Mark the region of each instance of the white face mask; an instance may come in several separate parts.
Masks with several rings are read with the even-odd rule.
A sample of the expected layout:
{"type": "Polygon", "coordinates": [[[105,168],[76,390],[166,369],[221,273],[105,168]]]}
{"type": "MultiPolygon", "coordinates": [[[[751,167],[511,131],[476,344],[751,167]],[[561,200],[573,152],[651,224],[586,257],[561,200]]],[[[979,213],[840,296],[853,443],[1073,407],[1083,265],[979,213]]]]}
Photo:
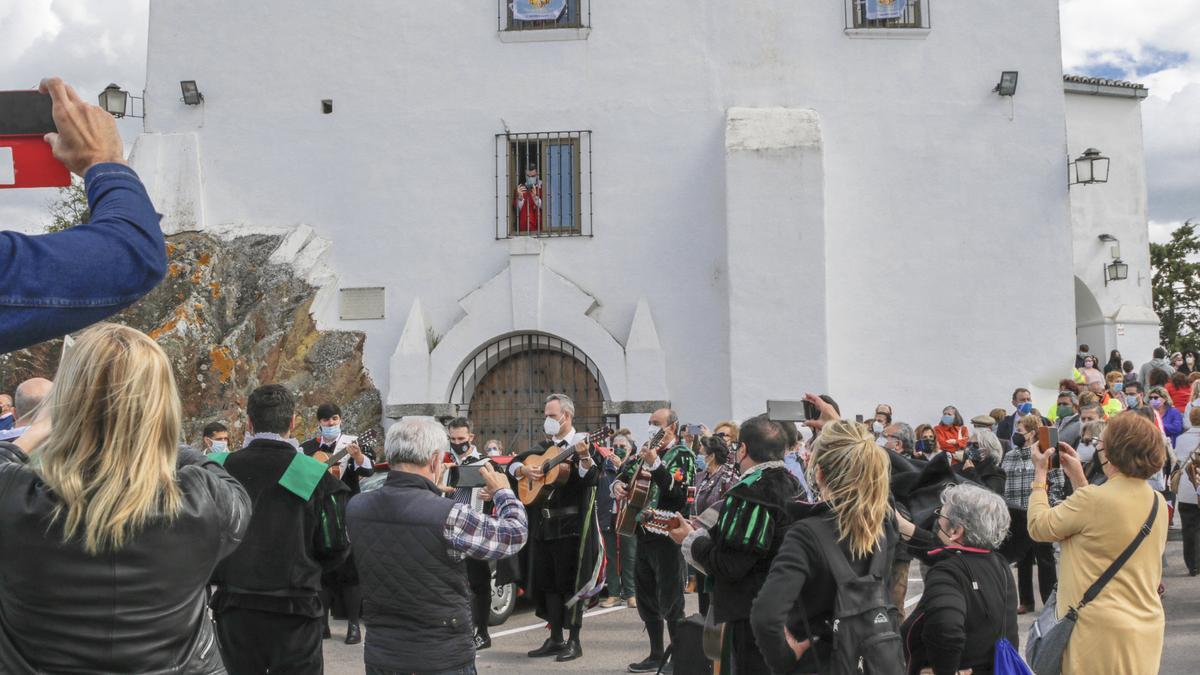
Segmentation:
{"type": "Polygon", "coordinates": [[[651,440],[659,433],[660,429],[657,425],[650,424],[647,429],[647,439],[651,440]]]}
{"type": "Polygon", "coordinates": [[[549,436],[553,437],[558,435],[561,430],[561,424],[558,419],[551,417],[547,417],[544,421],[544,432],[549,436]]]}
{"type": "Polygon", "coordinates": [[[883,433],[884,429],[884,425],[879,421],[875,421],[872,425],[872,430],[874,434],[879,435],[883,433]]]}

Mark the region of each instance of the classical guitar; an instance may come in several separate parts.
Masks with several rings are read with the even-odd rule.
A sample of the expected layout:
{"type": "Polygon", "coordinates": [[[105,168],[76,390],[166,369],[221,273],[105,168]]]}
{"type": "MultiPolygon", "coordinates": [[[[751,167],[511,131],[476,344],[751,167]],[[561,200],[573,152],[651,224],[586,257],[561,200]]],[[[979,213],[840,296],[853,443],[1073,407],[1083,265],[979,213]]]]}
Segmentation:
{"type": "Polygon", "coordinates": [[[378,445],[379,436],[377,431],[372,428],[360,435],[343,449],[331,454],[319,450],[312,455],[313,458],[324,463],[330,467],[330,472],[336,477],[341,478],[341,467],[337,464],[349,454],[349,445],[357,444],[364,453],[378,445]]]}
{"type": "MultiPolygon", "coordinates": [[[[527,506],[535,505],[544,499],[552,488],[567,483],[572,464],[572,458],[576,456],[575,443],[565,448],[553,446],[540,455],[530,455],[523,462],[526,469],[540,467],[543,473],[541,478],[536,479],[528,475],[518,481],[518,495],[521,502],[527,506]]],[[[616,434],[611,428],[605,428],[589,434],[584,442],[590,446],[616,434]]]]}
{"type": "MultiPolygon", "coordinates": [[[[619,535],[631,536],[635,533],[638,522],[638,516],[641,510],[649,504],[651,488],[651,477],[649,471],[640,466],[627,488],[626,497],[620,502],[614,527],[619,535]]],[[[650,447],[660,450],[666,430],[659,430],[647,443],[643,450],[650,447]]],[[[634,457],[630,458],[635,461],[634,457]]]]}

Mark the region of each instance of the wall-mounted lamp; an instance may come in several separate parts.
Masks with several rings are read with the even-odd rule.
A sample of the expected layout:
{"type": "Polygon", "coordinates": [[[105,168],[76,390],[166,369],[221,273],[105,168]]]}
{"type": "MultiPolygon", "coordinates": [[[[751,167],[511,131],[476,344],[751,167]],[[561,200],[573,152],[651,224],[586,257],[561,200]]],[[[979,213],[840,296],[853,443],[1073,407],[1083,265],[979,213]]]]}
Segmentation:
{"type": "Polygon", "coordinates": [[[997,93],[1002,96],[1012,96],[1016,93],[1018,78],[1018,71],[1003,71],[999,82],[994,87],[993,92],[997,93]]]}
{"type": "Polygon", "coordinates": [[[1074,178],[1069,181],[1069,185],[1083,184],[1106,183],[1108,178],[1110,159],[1104,156],[1095,148],[1088,148],[1083,154],[1070,164],[1074,171],[1074,178]]]}
{"type": "Polygon", "coordinates": [[[108,85],[100,94],[98,98],[100,107],[116,118],[130,117],[139,118],[144,118],[144,114],[140,115],[133,113],[130,109],[129,100],[143,101],[143,114],[144,112],[144,98],[133,96],[126,91],[121,89],[116,83],[108,85]]]}
{"type": "Polygon", "coordinates": [[[190,80],[180,82],[183,102],[187,105],[197,105],[204,100],[204,96],[199,90],[196,81],[190,80]]]}
{"type": "Polygon", "coordinates": [[[1098,237],[1101,242],[1107,243],[1111,243],[1110,252],[1111,257],[1115,260],[1120,260],[1120,247],[1119,240],[1114,236],[1107,234],[1102,234],[1098,237]]]}
{"type": "Polygon", "coordinates": [[[1128,265],[1118,258],[1110,264],[1104,265],[1104,275],[1105,287],[1111,281],[1120,281],[1128,279],[1128,265]]]}

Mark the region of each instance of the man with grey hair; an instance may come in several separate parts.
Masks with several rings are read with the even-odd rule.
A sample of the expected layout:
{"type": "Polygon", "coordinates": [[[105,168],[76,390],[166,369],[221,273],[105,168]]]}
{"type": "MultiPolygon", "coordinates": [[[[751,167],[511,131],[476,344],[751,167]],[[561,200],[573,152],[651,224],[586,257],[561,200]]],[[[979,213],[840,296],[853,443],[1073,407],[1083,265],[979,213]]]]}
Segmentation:
{"type": "Polygon", "coordinates": [[[540,647],[526,653],[531,657],[554,657],[559,663],[576,659],[583,654],[579,638],[586,598],[599,592],[604,580],[598,577],[599,562],[603,555],[602,538],[595,512],[595,496],[600,470],[586,441],[588,435],[575,431],[574,424],[575,407],[571,397],[556,392],[545,400],[543,430],[548,440],[515,457],[508,470],[518,480],[539,481],[543,476],[542,468],[524,464],[535,455],[564,453],[573,448],[568,460],[571,464],[565,484],[553,488],[534,512],[530,530],[532,543],[529,555],[534,579],[530,593],[536,605],[536,615],[549,623],[550,635],[540,647]],[[564,641],[563,630],[569,633],[564,641]]]}
{"type": "Polygon", "coordinates": [[[913,457],[916,443],[915,434],[911,426],[902,422],[896,422],[887,426],[883,432],[884,443],[883,447],[893,452],[909,457],[913,457]]]}
{"type": "Polygon", "coordinates": [[[497,516],[491,517],[445,497],[437,485],[446,465],[441,461],[451,445],[445,427],[430,418],[401,420],[388,430],[384,448],[391,469],[382,488],[356,496],[348,505],[346,517],[362,583],[376,590],[364,598],[363,618],[367,628],[364,657],[367,675],[383,675],[399,672],[449,672],[475,674],[471,600],[464,560],[497,560],[517,553],[526,541],[528,530],[525,510],[503,475],[487,465],[480,467],[487,497],[494,502],[497,516]]]}
{"type": "Polygon", "coordinates": [[[11,441],[21,436],[33,421],[33,414],[49,394],[53,386],[51,381],[44,378],[36,377],[22,382],[16,389],[12,407],[15,420],[13,428],[0,432],[0,441],[11,441]]]}

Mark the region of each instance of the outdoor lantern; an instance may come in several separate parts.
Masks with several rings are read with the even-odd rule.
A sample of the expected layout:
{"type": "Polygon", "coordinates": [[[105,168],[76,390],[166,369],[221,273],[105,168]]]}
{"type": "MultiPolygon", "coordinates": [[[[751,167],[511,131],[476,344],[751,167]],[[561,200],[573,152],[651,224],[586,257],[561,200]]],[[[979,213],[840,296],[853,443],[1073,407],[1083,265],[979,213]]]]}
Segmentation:
{"type": "Polygon", "coordinates": [[[198,105],[204,98],[202,94],[199,90],[196,81],[180,81],[183,98],[183,102],[188,105],[198,105]]]}
{"type": "Polygon", "coordinates": [[[1104,265],[1105,279],[1105,286],[1107,286],[1109,281],[1120,281],[1128,279],[1128,265],[1118,258],[1110,264],[1104,265]]]}
{"type": "Polygon", "coordinates": [[[1075,169],[1075,181],[1071,184],[1083,184],[1106,183],[1108,178],[1109,170],[1109,158],[1102,156],[1099,150],[1095,148],[1089,148],[1073,162],[1075,169]]]}
{"type": "Polygon", "coordinates": [[[124,91],[114,83],[107,86],[104,91],[99,94],[99,106],[107,112],[117,118],[121,118],[126,115],[129,97],[128,92],[124,91]]]}
{"type": "Polygon", "coordinates": [[[1018,71],[1002,71],[1000,82],[995,87],[993,91],[1002,96],[1013,96],[1017,90],[1018,71]]]}

